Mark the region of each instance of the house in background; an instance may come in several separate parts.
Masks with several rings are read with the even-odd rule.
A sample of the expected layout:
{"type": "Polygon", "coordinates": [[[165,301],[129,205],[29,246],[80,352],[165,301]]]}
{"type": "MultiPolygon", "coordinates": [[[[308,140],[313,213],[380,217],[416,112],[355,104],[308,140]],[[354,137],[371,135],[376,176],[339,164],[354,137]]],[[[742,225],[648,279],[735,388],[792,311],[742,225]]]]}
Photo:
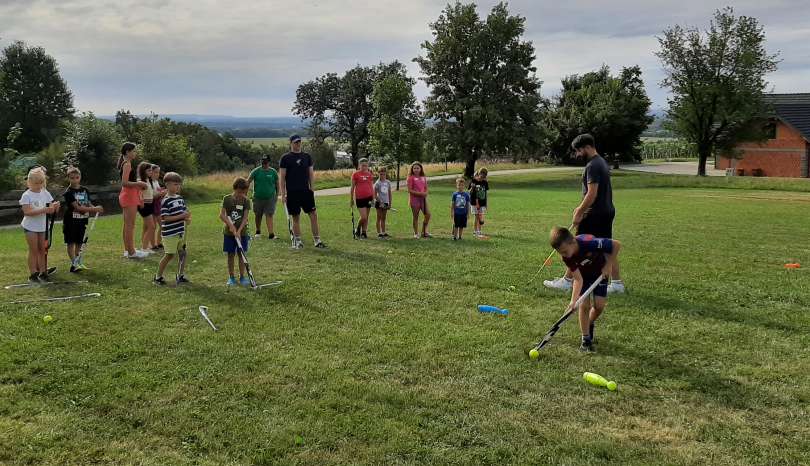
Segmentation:
{"type": "Polygon", "coordinates": [[[810,93],[800,93],[796,94],[766,94],[766,101],[773,105],[775,112],[774,120],[769,128],[772,137],[762,144],[754,143],[742,143],[737,147],[741,152],[741,159],[735,160],[719,156],[715,157],[715,168],[720,169],[735,168],[735,175],[809,178],[810,174],[810,93]]]}

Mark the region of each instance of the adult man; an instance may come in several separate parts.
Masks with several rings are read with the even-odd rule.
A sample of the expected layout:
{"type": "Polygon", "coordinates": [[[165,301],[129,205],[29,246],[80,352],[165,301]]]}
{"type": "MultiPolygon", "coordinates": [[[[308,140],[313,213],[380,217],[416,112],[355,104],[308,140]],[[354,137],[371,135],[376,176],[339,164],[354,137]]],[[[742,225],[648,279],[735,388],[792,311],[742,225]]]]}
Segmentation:
{"type": "Polygon", "coordinates": [[[254,183],[254,193],[253,206],[255,214],[256,231],[255,238],[261,238],[262,216],[266,217],[266,224],[268,232],[268,236],[270,240],[275,239],[273,221],[273,217],[276,209],[279,181],[279,177],[278,173],[274,168],[270,167],[270,156],[264,156],[261,160],[261,166],[256,168],[249,173],[248,183],[254,183]]]}
{"type": "MultiPolygon", "coordinates": [[[[574,210],[572,224],[576,226],[578,235],[589,234],[595,237],[609,239],[613,238],[612,226],[615,215],[615,210],[612,199],[612,190],[609,165],[596,151],[594,138],[589,134],[581,134],[573,140],[572,147],[576,152],[576,157],[585,157],[588,162],[582,175],[583,199],[578,207],[574,210]]],[[[611,281],[608,287],[608,293],[625,293],[625,286],[620,278],[618,261],[612,268],[611,281]]],[[[572,279],[571,272],[567,271],[565,276],[557,279],[544,281],[545,286],[553,289],[570,290],[572,286],[572,279]]]]}
{"type": "Polygon", "coordinates": [[[293,221],[293,234],[292,249],[303,249],[300,228],[300,214],[302,210],[309,215],[315,248],[323,248],[327,246],[320,240],[318,222],[313,190],[314,174],[314,166],[312,158],[308,153],[302,152],[302,139],[298,134],[290,136],[291,151],[281,157],[279,165],[279,184],[282,198],[287,210],[293,221]]]}

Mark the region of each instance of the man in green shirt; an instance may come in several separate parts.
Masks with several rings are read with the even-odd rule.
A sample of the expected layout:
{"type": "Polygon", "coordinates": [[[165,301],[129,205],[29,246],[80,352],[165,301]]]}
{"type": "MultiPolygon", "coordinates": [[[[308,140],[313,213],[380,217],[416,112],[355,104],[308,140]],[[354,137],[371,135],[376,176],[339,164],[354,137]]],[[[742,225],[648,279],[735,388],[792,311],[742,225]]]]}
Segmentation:
{"type": "Polygon", "coordinates": [[[256,238],[261,237],[261,222],[262,216],[266,216],[266,224],[270,240],[275,238],[273,224],[273,218],[276,208],[279,178],[276,170],[270,166],[270,156],[264,156],[261,161],[261,166],[254,169],[249,176],[248,183],[254,183],[254,193],[253,206],[255,214],[256,230],[256,238]]]}

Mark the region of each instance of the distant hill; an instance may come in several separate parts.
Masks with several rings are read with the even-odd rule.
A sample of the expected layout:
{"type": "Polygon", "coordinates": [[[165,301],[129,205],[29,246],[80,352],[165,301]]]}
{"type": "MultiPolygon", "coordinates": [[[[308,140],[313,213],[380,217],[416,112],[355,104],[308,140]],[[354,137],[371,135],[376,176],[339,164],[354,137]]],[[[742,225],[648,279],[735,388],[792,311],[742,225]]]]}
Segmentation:
{"type": "MultiPolygon", "coordinates": [[[[168,118],[174,121],[199,124],[221,133],[227,132],[237,137],[264,138],[288,136],[293,133],[305,133],[306,123],[296,117],[238,117],[223,115],[177,114],[159,114],[163,118],[168,118]]],[[[115,116],[101,116],[100,117],[114,122],[115,116]]],[[[148,115],[136,115],[143,118],[148,115]]]]}
{"type": "Polygon", "coordinates": [[[666,120],[666,109],[660,108],[650,109],[650,114],[654,117],[654,121],[647,128],[642,135],[644,137],[673,137],[673,134],[668,130],[663,127],[664,123],[666,120]]]}

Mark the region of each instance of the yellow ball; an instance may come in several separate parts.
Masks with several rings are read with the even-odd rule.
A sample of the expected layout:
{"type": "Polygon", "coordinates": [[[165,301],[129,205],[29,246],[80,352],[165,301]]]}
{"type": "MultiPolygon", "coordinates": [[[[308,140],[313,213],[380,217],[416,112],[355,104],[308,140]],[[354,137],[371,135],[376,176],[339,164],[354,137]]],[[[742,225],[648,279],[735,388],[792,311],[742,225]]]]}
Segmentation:
{"type": "Polygon", "coordinates": [[[609,389],[607,390],[613,391],[617,390],[617,385],[615,381],[609,381],[606,386],[609,389]]]}
{"type": "Polygon", "coordinates": [[[529,351],[529,357],[533,360],[535,360],[539,358],[539,352],[537,349],[533,349],[529,351]]]}
{"type": "Polygon", "coordinates": [[[43,322],[46,323],[46,324],[51,322],[52,320],[53,322],[53,318],[51,315],[47,315],[43,317],[43,322]]]}

